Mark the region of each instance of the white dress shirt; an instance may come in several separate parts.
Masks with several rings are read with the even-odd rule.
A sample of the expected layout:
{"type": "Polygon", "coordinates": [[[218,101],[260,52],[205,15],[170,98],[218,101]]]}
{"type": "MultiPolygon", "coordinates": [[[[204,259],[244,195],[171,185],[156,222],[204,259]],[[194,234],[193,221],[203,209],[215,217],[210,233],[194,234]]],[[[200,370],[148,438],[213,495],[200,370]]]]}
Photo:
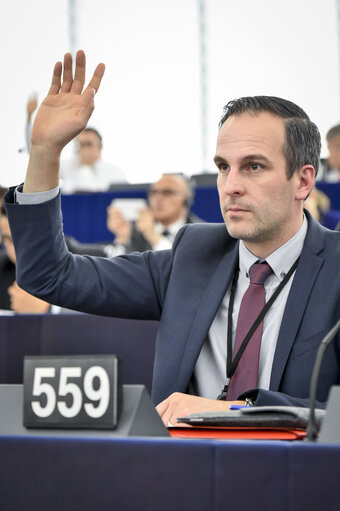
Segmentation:
{"type": "Polygon", "coordinates": [[[157,233],[161,234],[160,240],[157,243],[153,248],[153,250],[163,250],[171,248],[175,237],[178,231],[181,227],[187,223],[185,218],[181,218],[175,222],[165,227],[164,225],[159,222],[155,222],[155,229],[157,233]],[[166,236],[162,234],[165,231],[169,232],[166,236]]]}
{"type": "Polygon", "coordinates": [[[77,160],[72,159],[70,160],[62,160],[60,166],[60,185],[62,193],[66,194],[70,194],[81,191],[90,192],[100,192],[107,191],[113,183],[126,183],[127,181],[125,175],[121,169],[100,159],[92,165],[79,165],[77,160]]]}
{"type": "MultiPolygon", "coordinates": [[[[171,249],[176,234],[181,227],[187,223],[185,218],[184,218],[177,221],[166,227],[159,222],[154,223],[154,227],[157,233],[161,234],[161,236],[158,242],[153,246],[152,250],[156,251],[163,250],[171,249]],[[162,234],[165,230],[168,231],[168,236],[162,235],[162,234]]],[[[127,249],[124,245],[113,242],[114,243],[102,247],[108,257],[114,257],[119,255],[126,254],[127,249]]]]}
{"type": "MultiPolygon", "coordinates": [[[[215,399],[222,391],[226,378],[227,342],[227,327],[228,309],[230,294],[230,285],[212,324],[206,341],[203,346],[195,367],[193,378],[193,382],[195,390],[199,396],[215,399]]],[[[264,319],[259,364],[258,387],[269,389],[272,365],[279,332],[287,300],[295,273],[292,276],[270,308],[264,319]]],[[[298,232],[286,243],[265,259],[273,271],[264,284],[266,301],[270,298],[293,264],[301,253],[307,230],[307,220],[304,216],[302,225],[298,232]]],[[[241,240],[239,246],[239,265],[240,271],[236,291],[233,310],[233,324],[232,335],[234,344],[238,315],[242,298],[249,285],[249,269],[259,259],[248,250],[241,240]]]]}

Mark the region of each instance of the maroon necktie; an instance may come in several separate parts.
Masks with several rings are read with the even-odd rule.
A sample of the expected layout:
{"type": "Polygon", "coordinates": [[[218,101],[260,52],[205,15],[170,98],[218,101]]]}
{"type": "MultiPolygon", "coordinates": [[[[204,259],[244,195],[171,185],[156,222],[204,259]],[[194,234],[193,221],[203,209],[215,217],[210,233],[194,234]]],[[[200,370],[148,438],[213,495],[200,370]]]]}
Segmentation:
{"type": "MultiPolygon", "coordinates": [[[[258,316],[265,305],[265,298],[264,283],[267,278],[272,272],[271,267],[266,263],[255,263],[250,269],[249,273],[250,277],[250,284],[243,296],[240,308],[236,330],[233,357],[236,355],[245,337],[258,316]]],[[[248,390],[257,386],[259,360],[263,322],[262,321],[254,333],[240,359],[234,374],[231,379],[227,395],[227,400],[236,400],[239,395],[248,390]]]]}

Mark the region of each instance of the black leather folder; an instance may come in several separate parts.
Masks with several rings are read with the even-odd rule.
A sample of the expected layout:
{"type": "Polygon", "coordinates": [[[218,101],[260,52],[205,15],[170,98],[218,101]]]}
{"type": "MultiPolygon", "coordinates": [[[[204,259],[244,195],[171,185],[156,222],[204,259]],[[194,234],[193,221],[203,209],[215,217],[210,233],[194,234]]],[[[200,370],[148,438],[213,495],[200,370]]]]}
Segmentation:
{"type": "MultiPolygon", "coordinates": [[[[242,428],[275,429],[306,429],[309,418],[309,408],[297,407],[275,406],[263,406],[261,407],[247,407],[236,410],[230,410],[223,412],[213,412],[197,413],[182,417],[177,418],[177,423],[184,423],[195,426],[242,428]]],[[[315,418],[319,429],[326,410],[317,409],[315,412],[315,418]]]]}

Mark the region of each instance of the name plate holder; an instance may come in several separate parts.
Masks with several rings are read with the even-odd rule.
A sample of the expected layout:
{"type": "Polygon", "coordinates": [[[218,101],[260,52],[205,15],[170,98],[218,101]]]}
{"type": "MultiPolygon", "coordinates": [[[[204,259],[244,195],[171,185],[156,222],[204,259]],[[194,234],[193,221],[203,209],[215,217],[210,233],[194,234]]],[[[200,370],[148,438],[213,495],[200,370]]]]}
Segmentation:
{"type": "Polygon", "coordinates": [[[24,361],[24,388],[23,421],[24,426],[28,428],[59,428],[82,429],[113,429],[117,427],[122,407],[122,361],[115,355],[78,355],[74,356],[25,356],[24,361]]]}

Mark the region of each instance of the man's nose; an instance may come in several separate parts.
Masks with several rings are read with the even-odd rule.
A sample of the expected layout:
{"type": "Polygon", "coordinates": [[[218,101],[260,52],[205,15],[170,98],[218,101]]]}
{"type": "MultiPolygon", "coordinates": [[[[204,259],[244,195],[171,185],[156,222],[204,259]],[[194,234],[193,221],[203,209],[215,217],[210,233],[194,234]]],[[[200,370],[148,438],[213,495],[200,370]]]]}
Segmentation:
{"type": "Polygon", "coordinates": [[[229,196],[242,195],[244,194],[245,189],[241,173],[238,169],[230,169],[230,170],[226,177],[224,185],[224,193],[229,196]]]}

